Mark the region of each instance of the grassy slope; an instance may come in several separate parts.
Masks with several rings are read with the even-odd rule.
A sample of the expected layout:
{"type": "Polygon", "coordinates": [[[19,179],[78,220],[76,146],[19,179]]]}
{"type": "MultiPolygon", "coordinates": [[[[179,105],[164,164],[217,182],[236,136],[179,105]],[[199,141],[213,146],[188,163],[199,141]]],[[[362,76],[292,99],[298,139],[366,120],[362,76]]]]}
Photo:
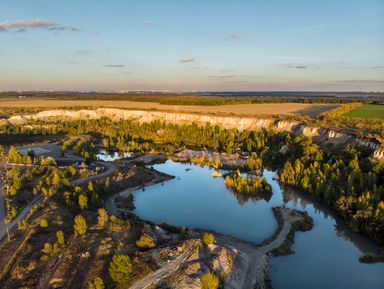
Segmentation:
{"type": "Polygon", "coordinates": [[[354,117],[363,118],[367,118],[371,119],[374,118],[384,119],[384,105],[364,104],[366,105],[364,105],[345,114],[345,116],[353,118],[354,117]]]}

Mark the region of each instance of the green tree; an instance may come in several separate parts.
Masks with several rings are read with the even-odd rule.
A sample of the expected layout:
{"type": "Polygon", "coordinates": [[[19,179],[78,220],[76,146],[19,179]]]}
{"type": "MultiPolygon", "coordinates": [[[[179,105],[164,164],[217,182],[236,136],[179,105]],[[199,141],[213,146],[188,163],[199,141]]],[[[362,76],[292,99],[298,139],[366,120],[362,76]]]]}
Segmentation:
{"type": "Polygon", "coordinates": [[[91,203],[96,206],[99,204],[100,198],[99,200],[99,195],[94,191],[93,190],[91,197],[91,203]]]}
{"type": "Polygon", "coordinates": [[[11,146],[9,152],[8,151],[8,156],[9,162],[14,163],[21,163],[22,159],[22,157],[16,150],[14,146],[11,146]]]}
{"type": "Polygon", "coordinates": [[[45,228],[47,228],[49,225],[48,221],[44,218],[40,220],[40,227],[45,228]]]}
{"type": "Polygon", "coordinates": [[[74,224],[75,236],[80,235],[84,235],[86,233],[87,227],[86,221],[84,217],[81,215],[77,215],[74,220],[74,224]]]}
{"type": "Polygon", "coordinates": [[[56,171],[53,175],[52,184],[54,186],[59,186],[60,184],[60,177],[58,173],[56,171]]]}
{"type": "Polygon", "coordinates": [[[18,220],[18,230],[19,230],[21,231],[26,229],[27,227],[27,223],[25,219],[21,220],[18,220]]]}
{"type": "Polygon", "coordinates": [[[91,181],[88,183],[88,191],[93,192],[94,189],[93,184],[91,181]]]}
{"type": "Polygon", "coordinates": [[[201,283],[202,289],[217,289],[219,285],[219,280],[214,274],[210,273],[205,273],[201,278],[201,283]]]}
{"type": "Polygon", "coordinates": [[[57,164],[54,158],[50,157],[46,157],[48,158],[43,159],[45,158],[41,158],[40,164],[43,166],[56,166],[57,164]]]}
{"type": "Polygon", "coordinates": [[[88,200],[87,196],[83,195],[85,194],[80,194],[78,199],[78,203],[81,210],[83,210],[87,208],[88,206],[88,200]]]}
{"type": "Polygon", "coordinates": [[[17,215],[17,211],[15,207],[12,207],[11,210],[11,215],[14,219],[17,215]]]}
{"type": "Polygon", "coordinates": [[[204,233],[203,238],[203,243],[207,246],[212,245],[210,244],[214,244],[215,240],[213,234],[209,233],[204,233]]]}
{"type": "Polygon", "coordinates": [[[104,289],[105,287],[103,280],[99,277],[95,277],[92,283],[92,281],[89,282],[88,289],[104,289]]]}
{"type": "Polygon", "coordinates": [[[53,249],[51,244],[49,243],[45,243],[42,250],[43,253],[49,255],[52,253],[53,249]]]}
{"type": "Polygon", "coordinates": [[[114,255],[110,264],[109,268],[109,272],[112,279],[112,280],[121,285],[128,283],[130,279],[132,270],[132,265],[129,256],[125,255],[114,255]]]}
{"type": "Polygon", "coordinates": [[[63,246],[65,243],[64,235],[63,231],[59,230],[61,231],[57,231],[56,233],[57,241],[60,246],[63,246]]]}
{"type": "Polygon", "coordinates": [[[144,249],[149,249],[155,247],[156,245],[153,239],[150,235],[146,234],[142,234],[140,238],[136,243],[137,246],[144,249]]]}
{"type": "Polygon", "coordinates": [[[105,226],[108,222],[109,219],[107,211],[103,208],[99,208],[101,209],[98,209],[98,225],[101,227],[105,227],[105,226]]]}

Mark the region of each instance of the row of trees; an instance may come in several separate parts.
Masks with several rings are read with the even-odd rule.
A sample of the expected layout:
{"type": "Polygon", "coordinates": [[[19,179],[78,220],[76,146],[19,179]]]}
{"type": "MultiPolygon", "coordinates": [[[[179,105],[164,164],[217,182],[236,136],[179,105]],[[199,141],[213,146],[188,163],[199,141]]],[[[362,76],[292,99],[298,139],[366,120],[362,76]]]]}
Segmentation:
{"type": "Polygon", "coordinates": [[[294,186],[304,190],[318,199],[322,200],[337,210],[346,221],[354,230],[367,233],[373,239],[379,243],[384,245],[384,162],[370,162],[365,155],[363,151],[359,150],[352,146],[348,146],[343,150],[330,153],[323,151],[309,140],[302,144],[303,151],[299,153],[293,153],[294,157],[286,162],[281,172],[280,181],[286,184],[294,186]]]}

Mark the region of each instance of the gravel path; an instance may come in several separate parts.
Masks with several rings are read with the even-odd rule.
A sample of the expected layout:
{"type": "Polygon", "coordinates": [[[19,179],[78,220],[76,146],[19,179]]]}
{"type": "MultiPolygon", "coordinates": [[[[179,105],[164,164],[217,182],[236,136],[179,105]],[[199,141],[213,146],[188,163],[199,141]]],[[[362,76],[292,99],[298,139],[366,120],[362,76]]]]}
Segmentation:
{"type": "MultiPolygon", "coordinates": [[[[81,179],[75,180],[71,182],[74,185],[79,185],[86,184],[90,181],[93,181],[106,178],[113,175],[115,173],[116,169],[114,165],[109,163],[101,162],[94,162],[97,164],[106,167],[106,170],[99,174],[86,177],[81,179]]],[[[39,203],[44,199],[44,195],[38,195],[27,205],[24,207],[17,217],[8,224],[8,230],[11,231],[17,226],[19,220],[24,219],[32,208],[39,203]]],[[[6,228],[7,230],[7,226],[5,223],[5,208],[4,201],[1,191],[0,194],[0,241],[5,237],[7,233],[6,228]]],[[[0,180],[0,188],[2,187],[1,178],[0,180]]]]}
{"type": "Polygon", "coordinates": [[[234,289],[248,289],[253,288],[262,289],[266,289],[265,278],[268,269],[269,259],[269,253],[274,249],[279,247],[283,243],[291,229],[292,224],[299,220],[301,220],[303,217],[295,212],[287,209],[280,208],[280,210],[284,223],[282,228],[278,235],[272,241],[265,245],[260,247],[256,247],[250,243],[244,242],[235,238],[226,236],[221,236],[217,237],[217,243],[230,248],[239,253],[235,260],[233,270],[228,276],[225,288],[234,289]]]}
{"type": "Polygon", "coordinates": [[[187,249],[180,255],[175,259],[171,261],[153,273],[134,284],[129,289],[144,289],[152,285],[156,284],[163,279],[169,276],[178,270],[182,264],[186,262],[189,259],[196,249],[200,241],[195,240],[188,249],[187,249]]]}

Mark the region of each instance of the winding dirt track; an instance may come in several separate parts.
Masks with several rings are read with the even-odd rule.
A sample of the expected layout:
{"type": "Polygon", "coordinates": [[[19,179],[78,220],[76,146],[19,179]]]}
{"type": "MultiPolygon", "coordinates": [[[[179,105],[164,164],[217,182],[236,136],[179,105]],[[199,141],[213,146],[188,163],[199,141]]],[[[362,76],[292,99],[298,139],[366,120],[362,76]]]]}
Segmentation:
{"type": "MultiPolygon", "coordinates": [[[[237,256],[235,260],[233,269],[226,279],[225,289],[249,289],[253,288],[260,289],[266,289],[265,279],[267,271],[270,256],[269,254],[272,250],[281,246],[291,229],[292,224],[297,221],[302,220],[303,216],[291,210],[280,208],[281,215],[284,220],[283,226],[277,236],[270,242],[263,246],[259,247],[251,243],[240,240],[235,238],[219,234],[215,234],[215,238],[218,244],[226,247],[237,252],[237,256]]],[[[182,265],[187,262],[196,249],[199,242],[195,241],[186,251],[177,258],[143,279],[139,281],[130,287],[132,289],[143,289],[158,283],[163,279],[177,272],[182,265]]]]}
{"type": "Polygon", "coordinates": [[[280,208],[280,211],[284,220],[284,223],[282,228],[278,235],[272,241],[265,245],[260,247],[253,246],[252,244],[227,236],[221,236],[217,237],[217,242],[222,245],[232,249],[238,252],[237,258],[235,259],[233,271],[228,276],[225,288],[232,289],[248,289],[252,288],[261,289],[265,289],[266,287],[265,281],[266,273],[268,269],[269,253],[274,249],[279,247],[283,243],[291,229],[292,224],[302,219],[303,217],[295,212],[287,209],[280,208]]]}
{"type": "MultiPolygon", "coordinates": [[[[103,162],[95,162],[95,163],[105,167],[107,169],[100,174],[88,176],[84,178],[72,181],[71,183],[74,185],[79,185],[86,184],[90,181],[100,180],[111,176],[115,173],[116,169],[114,165],[109,163],[103,162]]],[[[24,219],[32,208],[39,203],[44,199],[44,195],[38,195],[27,205],[23,209],[19,214],[12,222],[8,224],[8,230],[11,231],[17,226],[19,220],[24,219]]],[[[1,191],[0,194],[0,241],[6,236],[7,232],[7,226],[5,223],[5,208],[4,201],[1,191]]],[[[0,178],[0,189],[2,186],[0,178]]]]}
{"type": "Polygon", "coordinates": [[[188,249],[175,259],[168,263],[164,266],[158,270],[141,280],[129,287],[131,289],[144,289],[152,285],[156,284],[163,279],[169,276],[178,270],[184,262],[185,262],[189,259],[196,249],[200,241],[195,240],[188,249]]]}

